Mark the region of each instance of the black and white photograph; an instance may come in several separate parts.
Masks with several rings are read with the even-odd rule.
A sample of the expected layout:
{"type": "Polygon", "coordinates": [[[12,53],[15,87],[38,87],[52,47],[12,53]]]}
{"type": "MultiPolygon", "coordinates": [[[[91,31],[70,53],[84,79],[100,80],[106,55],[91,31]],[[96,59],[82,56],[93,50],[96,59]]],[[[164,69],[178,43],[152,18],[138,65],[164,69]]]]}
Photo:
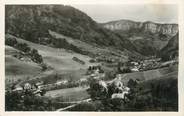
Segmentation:
{"type": "Polygon", "coordinates": [[[167,112],[179,112],[178,68],[179,66],[179,36],[178,13],[178,4],[8,4],[3,7],[5,7],[5,39],[4,37],[5,48],[5,111],[41,111],[64,112],[167,112]]]}

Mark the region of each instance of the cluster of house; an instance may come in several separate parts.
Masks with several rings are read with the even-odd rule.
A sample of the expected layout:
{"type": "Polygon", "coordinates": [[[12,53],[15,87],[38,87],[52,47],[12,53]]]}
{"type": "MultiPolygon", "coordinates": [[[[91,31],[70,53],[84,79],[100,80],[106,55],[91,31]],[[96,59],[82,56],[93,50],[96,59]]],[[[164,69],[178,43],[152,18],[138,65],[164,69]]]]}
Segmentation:
{"type": "Polygon", "coordinates": [[[114,92],[111,96],[112,99],[116,98],[120,98],[126,100],[127,99],[126,94],[127,96],[130,92],[130,88],[126,86],[121,82],[121,78],[117,77],[112,83],[115,88],[114,87],[114,92]]]}
{"type": "MultiPolygon", "coordinates": [[[[116,78],[114,80],[106,82],[102,80],[97,80],[97,82],[100,88],[98,88],[100,89],[96,91],[99,91],[97,92],[104,93],[100,95],[105,95],[106,97],[110,95],[110,98],[113,99],[117,98],[125,100],[129,99],[127,97],[127,96],[130,92],[130,88],[126,86],[122,83],[121,78],[124,78],[120,76],[122,75],[117,74],[116,78]]],[[[97,98],[98,99],[99,99],[98,95],[97,98]]],[[[103,96],[102,99],[104,98],[103,96]]]]}
{"type": "Polygon", "coordinates": [[[30,90],[31,91],[35,94],[37,94],[43,91],[44,90],[49,90],[58,86],[63,85],[67,85],[69,83],[68,80],[59,80],[55,83],[49,84],[44,84],[44,82],[43,81],[39,81],[35,83],[32,84],[28,82],[22,85],[17,85],[11,89],[13,90],[11,91],[26,91],[30,90]]]}
{"type": "Polygon", "coordinates": [[[58,80],[54,83],[48,84],[44,84],[43,81],[39,81],[35,83],[32,84],[27,82],[28,83],[26,83],[22,85],[17,85],[14,87],[13,87],[12,91],[19,91],[30,90],[34,92],[32,93],[37,93],[39,91],[44,90],[42,89],[47,90],[58,89],[58,88],[62,89],[60,88],[67,88],[68,86],[72,87],[81,86],[85,87],[83,86],[88,86],[88,78],[91,77],[98,79],[101,78],[105,77],[105,74],[104,73],[100,73],[100,69],[95,67],[93,71],[92,69],[89,75],[79,79],[79,80],[74,81],[70,82],[69,80],[65,79],[58,80]]]}
{"type": "Polygon", "coordinates": [[[152,59],[148,59],[140,61],[133,61],[129,62],[129,65],[127,66],[129,66],[131,71],[133,72],[142,71],[149,70],[157,68],[159,68],[161,64],[161,62],[160,64],[161,58],[156,58],[152,59]]]}
{"type": "Polygon", "coordinates": [[[99,66],[89,66],[89,68],[87,72],[87,75],[85,77],[81,78],[75,82],[80,86],[85,87],[89,85],[89,80],[90,78],[97,79],[101,79],[105,77],[105,74],[99,66]]]}
{"type": "Polygon", "coordinates": [[[68,84],[68,80],[64,79],[65,80],[59,80],[54,84],[59,85],[63,85],[64,83],[64,85],[67,84],[68,84]]]}
{"type": "Polygon", "coordinates": [[[125,77],[120,74],[117,74],[115,79],[112,81],[110,81],[111,86],[114,88],[113,94],[111,96],[112,99],[116,98],[120,98],[126,100],[127,99],[126,94],[127,96],[130,92],[130,88],[126,86],[125,85],[122,81],[122,77],[123,78],[125,77]]]}
{"type": "Polygon", "coordinates": [[[26,92],[24,93],[28,92],[31,92],[36,95],[41,96],[39,95],[44,95],[42,93],[44,92],[44,88],[42,87],[43,83],[44,82],[40,81],[34,84],[26,83],[22,85],[17,85],[13,87],[12,86],[12,91],[15,92],[26,92]]]}
{"type": "Polygon", "coordinates": [[[18,59],[25,62],[32,62],[31,58],[28,57],[28,55],[27,57],[25,53],[21,52],[17,53],[19,54],[14,54],[13,56],[18,59]]]}
{"type": "Polygon", "coordinates": [[[178,59],[174,59],[169,61],[163,62],[162,63],[161,58],[150,58],[152,59],[148,59],[140,61],[131,61],[129,66],[132,72],[141,71],[143,71],[155,69],[171,65],[176,64],[178,63],[178,59]]]}
{"type": "MultiPolygon", "coordinates": [[[[141,61],[130,61],[126,63],[126,67],[127,66],[130,68],[131,72],[134,72],[148,70],[158,68],[160,65],[161,58],[148,58],[150,59],[146,59],[141,61]]],[[[118,65],[116,63],[121,59],[116,59],[109,57],[101,56],[99,57],[98,57],[94,59],[93,58],[93,62],[106,62],[105,65],[108,66],[113,67],[118,65]]]]}

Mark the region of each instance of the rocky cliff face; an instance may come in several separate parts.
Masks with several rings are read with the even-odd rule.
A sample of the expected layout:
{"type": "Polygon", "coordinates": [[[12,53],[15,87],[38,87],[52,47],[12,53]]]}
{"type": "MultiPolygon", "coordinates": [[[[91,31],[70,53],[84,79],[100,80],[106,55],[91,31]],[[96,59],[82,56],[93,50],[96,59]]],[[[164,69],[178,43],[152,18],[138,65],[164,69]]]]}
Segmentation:
{"type": "MultiPolygon", "coordinates": [[[[176,24],[161,24],[148,21],[146,22],[136,22],[128,20],[121,20],[119,21],[114,21],[103,24],[101,24],[102,26],[115,32],[126,38],[132,42],[132,43],[140,53],[144,55],[154,55],[158,54],[160,50],[164,48],[170,40],[172,38],[178,33],[178,25],[176,24]]],[[[178,37],[177,35],[176,39],[178,37]]]]}
{"type": "Polygon", "coordinates": [[[139,29],[141,31],[146,32],[150,32],[154,34],[155,33],[159,33],[171,36],[177,35],[176,34],[178,31],[178,25],[176,24],[160,24],[152,22],[136,22],[128,20],[121,20],[119,21],[115,21],[103,24],[102,24],[105,28],[115,31],[128,31],[134,29],[139,29]]]}

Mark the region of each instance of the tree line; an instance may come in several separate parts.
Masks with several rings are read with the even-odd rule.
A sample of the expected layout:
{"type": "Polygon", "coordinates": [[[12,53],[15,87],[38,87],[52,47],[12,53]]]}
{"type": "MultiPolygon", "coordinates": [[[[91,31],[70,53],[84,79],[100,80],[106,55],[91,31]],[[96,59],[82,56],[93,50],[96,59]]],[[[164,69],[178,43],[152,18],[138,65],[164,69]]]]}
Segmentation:
{"type": "Polygon", "coordinates": [[[43,59],[42,56],[37,52],[39,51],[33,48],[32,50],[32,48],[27,45],[29,44],[24,43],[20,43],[15,39],[17,38],[6,37],[5,42],[5,44],[13,47],[21,51],[31,58],[32,61],[39,64],[43,63],[43,59]]]}

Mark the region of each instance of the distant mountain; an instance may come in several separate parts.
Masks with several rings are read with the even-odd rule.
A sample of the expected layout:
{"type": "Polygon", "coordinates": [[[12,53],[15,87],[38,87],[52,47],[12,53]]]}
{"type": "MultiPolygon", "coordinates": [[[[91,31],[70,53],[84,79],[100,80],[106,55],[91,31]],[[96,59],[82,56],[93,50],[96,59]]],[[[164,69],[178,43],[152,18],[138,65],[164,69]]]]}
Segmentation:
{"type": "Polygon", "coordinates": [[[120,21],[116,21],[108,22],[100,25],[119,34],[125,38],[126,38],[132,42],[136,48],[138,52],[144,55],[154,55],[158,53],[164,46],[166,46],[169,40],[178,33],[178,25],[176,24],[161,24],[148,21],[146,22],[137,22],[129,20],[118,20],[120,21]]]}
{"type": "Polygon", "coordinates": [[[144,22],[137,22],[129,20],[120,20],[118,21],[114,21],[102,24],[105,28],[115,31],[125,31],[138,30],[142,32],[149,32],[153,34],[158,33],[163,34],[168,36],[172,36],[176,35],[176,34],[178,31],[178,25],[176,24],[163,24],[155,23],[150,21],[144,22]]]}
{"type": "Polygon", "coordinates": [[[126,39],[122,36],[109,30],[102,27],[98,24],[86,14],[70,6],[58,5],[6,5],[5,9],[6,11],[5,15],[6,25],[6,34],[10,34],[32,42],[37,43],[44,44],[49,46],[53,46],[57,43],[57,47],[64,47],[63,44],[59,45],[58,44],[60,41],[56,39],[52,39],[54,38],[49,34],[49,31],[53,31],[60,34],[85,42],[92,45],[97,46],[104,47],[102,46],[116,48],[120,50],[127,50],[132,52],[136,52],[136,47],[128,40],[126,39]]]}

